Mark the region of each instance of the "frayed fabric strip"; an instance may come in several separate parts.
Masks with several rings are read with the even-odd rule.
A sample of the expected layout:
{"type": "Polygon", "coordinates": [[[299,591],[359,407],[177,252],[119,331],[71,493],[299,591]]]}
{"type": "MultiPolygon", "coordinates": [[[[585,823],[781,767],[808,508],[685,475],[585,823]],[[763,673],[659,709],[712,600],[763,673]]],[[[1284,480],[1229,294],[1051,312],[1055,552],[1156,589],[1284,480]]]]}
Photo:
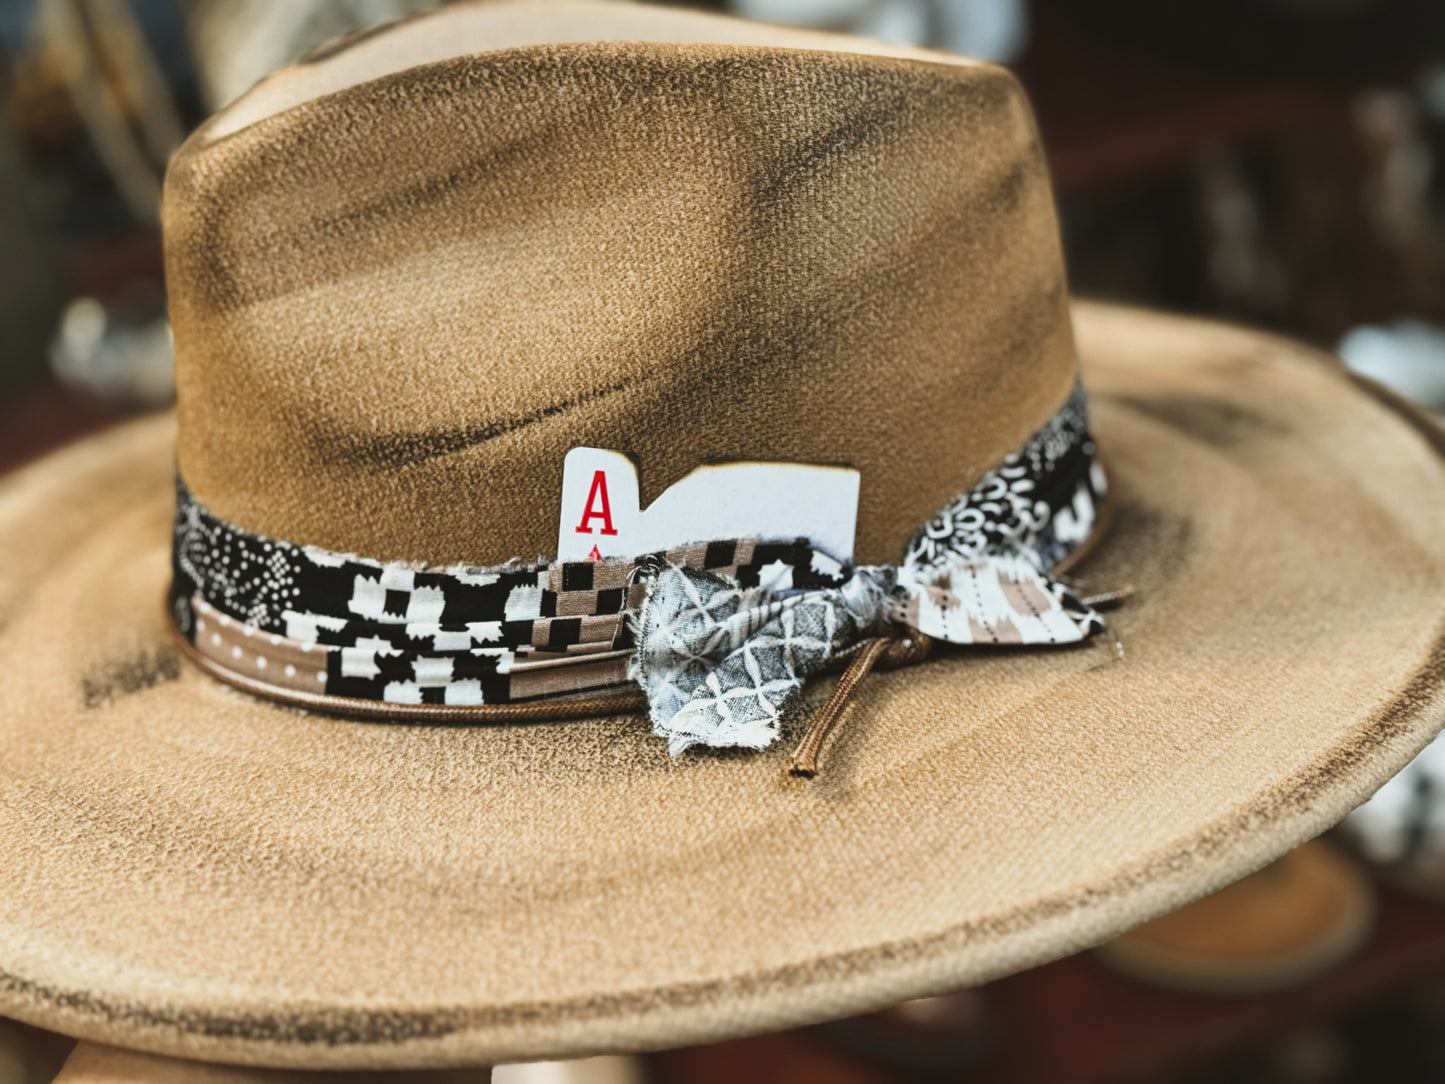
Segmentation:
{"type": "Polygon", "coordinates": [[[669,565],[650,579],[637,624],[637,647],[632,673],[648,697],[654,732],[667,740],[674,755],[694,746],[763,748],[776,740],[783,715],[800,693],[805,678],[825,668],[831,660],[885,622],[893,577],[890,569],[860,568],[841,586],[779,598],[768,593],[742,589],[722,577],[703,571],[669,565]]]}
{"type": "Polygon", "coordinates": [[[647,696],[654,730],[675,754],[693,746],[762,748],[776,740],[806,681],[866,640],[908,628],[936,640],[972,646],[1078,643],[1103,629],[1100,617],[1049,570],[1070,557],[1093,532],[1107,483],[1095,456],[1082,389],[1077,388],[1065,406],[1027,443],[915,532],[899,566],[846,566],[805,540],[714,539],[634,558],[437,569],[335,553],[252,534],[209,513],[179,479],[170,605],[177,629],[221,673],[243,673],[249,688],[271,688],[280,700],[299,695],[388,705],[388,717],[426,719],[428,712],[524,703],[543,705],[635,681],[647,696]]]}
{"type": "Polygon", "coordinates": [[[1008,554],[958,559],[926,568],[861,567],[841,586],[781,598],[742,590],[721,576],[671,565],[650,580],[637,625],[637,649],[631,673],[648,695],[654,732],[667,740],[674,755],[694,745],[761,748],[775,741],[785,714],[798,702],[806,677],[825,669],[834,658],[865,639],[884,634],[890,625],[901,625],[936,640],[959,644],[1064,644],[1081,642],[1103,629],[1102,619],[1067,586],[1035,567],[1028,555],[1008,554]]]}

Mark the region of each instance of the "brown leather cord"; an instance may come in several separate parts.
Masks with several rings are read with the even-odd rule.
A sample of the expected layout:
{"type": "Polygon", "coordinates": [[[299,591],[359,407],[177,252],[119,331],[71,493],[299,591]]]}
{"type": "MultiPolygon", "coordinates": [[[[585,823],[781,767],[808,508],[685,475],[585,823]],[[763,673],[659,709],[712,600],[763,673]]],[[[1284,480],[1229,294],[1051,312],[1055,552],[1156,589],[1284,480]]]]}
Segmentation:
{"type": "Polygon", "coordinates": [[[838,681],[828,700],[814,716],[801,741],[794,751],[788,775],[812,780],[819,772],[818,763],[822,747],[854,691],[892,644],[900,642],[901,638],[889,636],[872,638],[862,642],[838,681]]]}
{"type": "Polygon", "coordinates": [[[882,670],[890,670],[918,664],[926,660],[932,652],[935,643],[932,638],[916,630],[903,626],[897,626],[894,632],[887,638],[887,647],[875,664],[876,668],[882,670]]]}
{"type": "Polygon", "coordinates": [[[210,676],[248,693],[304,709],[357,718],[418,724],[483,724],[563,720],[633,713],[647,710],[648,703],[641,689],[633,684],[600,694],[554,697],[543,700],[477,706],[397,704],[322,694],[312,694],[280,688],[232,671],[201,655],[182,635],[168,616],[167,622],[184,656],[210,676]]]}
{"type": "MultiPolygon", "coordinates": [[[[793,755],[788,774],[798,778],[813,779],[820,773],[819,760],[822,747],[852,695],[872,668],[889,669],[918,664],[932,653],[933,640],[924,634],[900,626],[892,635],[865,640],[839,658],[849,660],[829,699],[815,715],[793,755]]],[[[1097,589],[1081,596],[1081,601],[1096,609],[1109,609],[1122,603],[1134,593],[1134,587],[1126,583],[1097,589]]]]}
{"type": "Polygon", "coordinates": [[[1110,586],[1090,588],[1080,584],[1071,585],[1078,594],[1084,604],[1096,610],[1108,610],[1120,605],[1135,593],[1135,588],[1126,582],[1110,586]]]}

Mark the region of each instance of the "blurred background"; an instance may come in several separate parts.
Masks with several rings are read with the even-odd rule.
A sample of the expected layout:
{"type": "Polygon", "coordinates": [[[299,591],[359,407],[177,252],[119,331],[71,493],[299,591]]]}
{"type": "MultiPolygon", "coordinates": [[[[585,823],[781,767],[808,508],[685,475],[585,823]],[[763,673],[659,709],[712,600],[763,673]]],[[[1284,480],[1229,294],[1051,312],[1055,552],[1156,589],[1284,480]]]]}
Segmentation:
{"type": "MultiPolygon", "coordinates": [[[[1009,64],[1029,89],[1053,171],[1074,292],[1261,326],[1315,343],[1431,410],[1445,411],[1445,0],[715,0],[748,17],[934,46],[1009,64]]],[[[646,1057],[499,1070],[500,1084],[551,1081],[842,1081],[1280,1082],[1445,1081],[1445,745],[1428,751],[1339,830],[1228,890],[1103,948],[985,986],[828,1026],[646,1057]]],[[[157,215],[166,158],[192,126],[272,69],[339,35],[433,6],[434,0],[0,0],[0,472],[172,398],[172,376],[157,215]]],[[[49,1081],[68,1051],[68,1041],[0,1020],[0,1084],[49,1081]]]]}

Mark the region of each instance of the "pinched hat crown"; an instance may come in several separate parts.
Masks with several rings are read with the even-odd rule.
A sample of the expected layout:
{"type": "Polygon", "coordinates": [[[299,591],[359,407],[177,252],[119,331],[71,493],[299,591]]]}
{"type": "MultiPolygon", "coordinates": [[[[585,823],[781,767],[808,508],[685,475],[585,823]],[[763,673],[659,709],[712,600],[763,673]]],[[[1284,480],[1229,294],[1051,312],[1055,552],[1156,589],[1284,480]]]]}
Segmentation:
{"type": "Polygon", "coordinates": [[[459,5],[332,48],[266,81],[206,124],[185,144],[168,173],[164,213],[179,387],[179,469],[195,496],[219,517],[261,534],[382,560],[489,564],[555,552],[562,460],[575,445],[617,449],[637,462],[643,506],[697,465],[719,460],[759,460],[848,465],[861,471],[856,557],[863,562],[895,562],[915,528],[1019,446],[1061,407],[1076,379],[1064,276],[1045,165],[1022,91],[1004,70],[936,54],[753,25],[718,17],[580,0],[518,3],[459,5]]]}

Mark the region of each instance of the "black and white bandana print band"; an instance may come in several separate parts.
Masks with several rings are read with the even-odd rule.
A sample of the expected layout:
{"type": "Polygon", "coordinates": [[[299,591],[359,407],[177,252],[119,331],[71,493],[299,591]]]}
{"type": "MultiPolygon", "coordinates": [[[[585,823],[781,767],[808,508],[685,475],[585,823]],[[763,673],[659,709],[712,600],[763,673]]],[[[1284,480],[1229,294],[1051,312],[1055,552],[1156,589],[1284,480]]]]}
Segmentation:
{"type": "Polygon", "coordinates": [[[492,705],[556,702],[636,684],[645,693],[653,726],[675,754],[693,745],[761,747],[772,744],[807,680],[867,639],[900,625],[949,643],[1034,645],[1078,643],[1103,630],[1101,618],[1051,572],[1093,532],[1107,484],[1089,432],[1084,392],[1078,387],[1058,413],[1022,447],[915,532],[898,566],[846,566],[804,540],[718,539],[629,559],[429,568],[335,553],[253,534],[211,515],[178,479],[170,606],[177,629],[212,673],[250,689],[311,706],[375,702],[391,718],[430,720],[439,705],[485,720],[492,705]]]}

